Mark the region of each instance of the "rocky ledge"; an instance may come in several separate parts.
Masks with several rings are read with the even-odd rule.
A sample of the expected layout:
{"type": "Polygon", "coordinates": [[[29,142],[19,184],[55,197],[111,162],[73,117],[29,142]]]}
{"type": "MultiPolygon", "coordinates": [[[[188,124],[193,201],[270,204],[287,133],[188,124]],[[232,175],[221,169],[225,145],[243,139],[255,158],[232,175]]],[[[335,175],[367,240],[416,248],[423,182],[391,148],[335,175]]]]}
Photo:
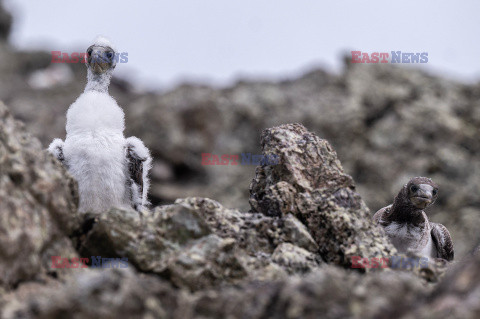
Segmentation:
{"type": "Polygon", "coordinates": [[[115,209],[103,214],[76,214],[78,198],[76,183],[58,162],[43,151],[39,142],[28,134],[22,124],[14,120],[5,106],[0,102],[0,312],[2,318],[82,318],[86,317],[117,318],[307,318],[321,316],[327,318],[385,317],[393,316],[408,318],[478,317],[480,313],[480,254],[447,267],[433,263],[424,269],[395,270],[388,268],[352,269],[352,256],[368,258],[389,256],[398,254],[380,229],[372,224],[370,211],[356,191],[353,179],[345,173],[332,146],[298,124],[287,124],[265,130],[262,135],[263,155],[278,155],[279,163],[258,166],[250,186],[250,212],[226,208],[212,199],[193,197],[176,200],[173,204],[142,212],[115,209]],[[52,259],[55,255],[60,257],[56,268],[52,259]],[[71,267],[58,268],[58,264],[67,265],[71,267]]]}

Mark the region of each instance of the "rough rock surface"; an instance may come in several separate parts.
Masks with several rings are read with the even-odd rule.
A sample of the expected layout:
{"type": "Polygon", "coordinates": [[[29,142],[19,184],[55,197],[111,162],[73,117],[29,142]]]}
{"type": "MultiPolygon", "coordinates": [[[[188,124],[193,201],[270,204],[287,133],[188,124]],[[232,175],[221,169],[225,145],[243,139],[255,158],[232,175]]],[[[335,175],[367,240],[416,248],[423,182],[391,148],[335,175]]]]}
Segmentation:
{"type": "MultiPolygon", "coordinates": [[[[76,214],[77,196],[76,185],[57,161],[43,152],[40,142],[29,135],[0,101],[0,318],[316,318],[386,318],[478,318],[480,314],[480,254],[461,259],[478,247],[479,195],[478,132],[480,126],[478,102],[480,91],[476,85],[463,85],[432,77],[418,71],[382,66],[347,64],[345,72],[338,76],[316,70],[298,79],[275,83],[243,82],[225,89],[186,85],[166,93],[139,94],[131,91],[128,83],[115,79],[111,92],[126,109],[129,132],[144,138],[156,157],[153,172],[153,202],[170,204],[145,212],[114,209],[101,215],[76,214]],[[446,225],[452,231],[458,258],[454,265],[429,265],[429,269],[400,271],[391,270],[360,272],[349,269],[348,258],[360,253],[365,258],[394,252],[382,233],[370,226],[368,208],[355,190],[353,179],[372,210],[389,203],[404,180],[414,175],[428,175],[441,185],[440,200],[434,207],[432,220],[446,225]],[[262,138],[263,152],[281,156],[279,165],[244,165],[202,166],[202,152],[219,154],[260,153],[259,135],[267,126],[262,138]],[[81,268],[52,269],[51,256],[67,258],[128,258],[128,269],[111,262],[108,268],[81,268]],[[331,142],[345,166],[344,171],[332,146],[312,131],[331,142]],[[277,126],[287,122],[301,122],[311,131],[297,124],[277,126]],[[247,212],[249,181],[251,210],[247,212]],[[221,203],[204,197],[218,198],[221,203]]],[[[32,75],[49,70],[50,56],[44,52],[18,52],[3,41],[10,25],[0,6],[0,99],[7,102],[16,118],[23,120],[44,145],[64,132],[66,108],[83,89],[85,74],[84,65],[69,65],[76,81],[57,82],[41,89],[32,84],[32,75]]]]}
{"type": "Polygon", "coordinates": [[[361,275],[330,266],[303,277],[292,277],[281,280],[266,282],[248,282],[236,287],[224,287],[217,290],[206,290],[191,294],[173,289],[169,284],[151,275],[139,275],[127,269],[123,270],[93,271],[76,274],[65,285],[58,287],[22,287],[15,293],[4,296],[3,318],[62,318],[66,316],[76,318],[99,316],[103,318],[282,318],[361,318],[415,318],[477,318],[480,313],[478,290],[478,270],[480,258],[469,263],[462,264],[447,275],[453,279],[444,281],[433,291],[423,286],[409,273],[384,272],[361,275]]]}
{"type": "Polygon", "coordinates": [[[195,291],[223,283],[237,283],[248,278],[259,280],[285,277],[289,274],[298,273],[305,273],[319,267],[321,260],[317,247],[302,224],[291,216],[287,219],[291,225],[285,229],[281,226],[284,221],[251,213],[242,213],[237,210],[227,209],[215,201],[203,198],[188,198],[178,200],[172,205],[157,207],[151,214],[114,209],[107,214],[93,217],[87,215],[84,222],[91,225],[77,241],[81,256],[127,257],[130,263],[142,272],[155,273],[169,280],[177,286],[195,291]]]}
{"type": "Polygon", "coordinates": [[[382,233],[372,228],[366,208],[359,195],[355,194],[352,179],[344,173],[334,151],[328,144],[296,123],[266,130],[263,136],[264,153],[280,155],[280,164],[259,166],[252,185],[252,211],[246,212],[226,208],[214,200],[194,197],[177,200],[174,204],[156,207],[152,212],[114,209],[104,214],[78,214],[76,185],[57,161],[40,149],[38,141],[26,134],[2,103],[0,128],[2,180],[0,186],[2,217],[0,225],[5,232],[0,236],[2,266],[0,296],[0,318],[78,318],[89,317],[122,318],[262,318],[266,317],[289,318],[323,316],[327,318],[344,317],[382,317],[396,309],[407,317],[412,313],[427,315],[425,305],[433,304],[438,317],[445,317],[453,311],[472,316],[479,308],[472,302],[477,296],[475,281],[478,258],[452,268],[436,288],[426,281],[437,282],[441,276],[438,267],[428,272],[432,279],[415,271],[380,271],[363,274],[336,265],[348,266],[345,261],[351,251],[368,257],[395,252],[382,233]],[[111,263],[108,268],[91,268],[49,269],[50,257],[57,255],[68,258],[81,257],[128,258],[128,268],[111,263]],[[290,184],[285,189],[295,191],[295,196],[303,201],[288,203],[290,210],[283,205],[288,197],[270,192],[279,184],[290,184]],[[336,228],[349,234],[350,239],[340,236],[319,238],[319,228],[333,232],[336,228]],[[325,197],[334,203],[321,205],[325,197]],[[321,222],[311,221],[314,216],[321,216],[321,222]],[[459,305],[465,305],[466,310],[453,309],[459,305]],[[313,159],[322,165],[311,167],[313,159]],[[381,246],[368,245],[380,240],[381,246]],[[326,257],[341,255],[341,260],[326,257]],[[350,196],[334,196],[343,193],[350,196]]]}
{"type": "Polygon", "coordinates": [[[43,278],[50,270],[51,256],[59,255],[67,257],[76,257],[77,255],[61,226],[71,224],[70,218],[74,219],[78,197],[75,181],[70,177],[56,160],[44,153],[38,140],[30,137],[24,128],[23,124],[15,121],[4,104],[0,101],[0,259],[0,285],[8,287],[15,286],[24,281],[43,278]]]}
{"type": "Polygon", "coordinates": [[[320,249],[320,254],[324,260],[348,267],[351,266],[351,256],[378,257],[396,254],[395,248],[386,240],[384,233],[372,223],[368,209],[361,198],[355,191],[355,186],[351,177],[344,172],[335,152],[326,140],[322,140],[299,124],[288,124],[266,130],[262,136],[263,155],[276,155],[280,162],[275,165],[265,165],[257,167],[256,175],[250,186],[250,202],[253,211],[269,216],[285,216],[292,214],[306,225],[320,249]]]}
{"type": "Polygon", "coordinates": [[[293,122],[302,123],[308,130],[329,141],[336,150],[346,172],[354,178],[358,190],[373,213],[391,202],[401,186],[414,176],[429,176],[440,186],[439,199],[427,212],[431,221],[445,224],[453,236],[457,257],[465,256],[471,247],[480,237],[474,226],[480,223],[480,163],[478,157],[480,146],[477,137],[480,133],[479,86],[462,84],[431,76],[418,70],[404,69],[390,65],[346,64],[344,72],[338,76],[317,70],[296,79],[278,82],[241,82],[229,88],[219,89],[195,85],[185,85],[163,94],[153,94],[140,97],[125,108],[131,134],[139,135],[151,147],[156,160],[153,171],[152,197],[158,203],[170,203],[179,195],[215,198],[229,208],[248,209],[246,188],[255,169],[255,165],[201,165],[201,153],[225,154],[262,153],[258,142],[261,132],[266,128],[293,122]]]}
{"type": "MultiPolygon", "coordinates": [[[[413,176],[429,176],[440,186],[439,199],[428,211],[431,220],[446,225],[453,237],[457,257],[465,256],[480,237],[474,226],[480,222],[480,163],[477,159],[480,149],[478,138],[480,127],[480,86],[476,84],[462,84],[429,75],[419,70],[401,68],[390,65],[347,64],[342,74],[336,76],[318,69],[300,77],[277,82],[240,82],[231,87],[219,89],[197,85],[183,85],[168,92],[142,94],[131,90],[128,83],[115,77],[110,92],[125,110],[128,135],[139,136],[151,150],[155,160],[152,171],[151,198],[154,204],[171,204],[179,197],[203,197],[214,198],[229,208],[248,209],[248,187],[256,165],[202,165],[202,153],[224,154],[261,153],[259,142],[261,132],[266,128],[294,122],[302,123],[308,130],[329,141],[336,150],[346,172],[355,180],[357,189],[372,213],[391,202],[401,186],[413,176]]],[[[55,137],[65,136],[65,111],[84,89],[86,74],[85,68],[82,64],[63,65],[73,71],[73,80],[65,80],[43,89],[37,89],[28,84],[32,73],[47,71],[51,58],[46,52],[18,52],[6,44],[0,44],[0,99],[9,105],[13,114],[28,125],[30,132],[39,137],[45,147],[55,137]]]]}

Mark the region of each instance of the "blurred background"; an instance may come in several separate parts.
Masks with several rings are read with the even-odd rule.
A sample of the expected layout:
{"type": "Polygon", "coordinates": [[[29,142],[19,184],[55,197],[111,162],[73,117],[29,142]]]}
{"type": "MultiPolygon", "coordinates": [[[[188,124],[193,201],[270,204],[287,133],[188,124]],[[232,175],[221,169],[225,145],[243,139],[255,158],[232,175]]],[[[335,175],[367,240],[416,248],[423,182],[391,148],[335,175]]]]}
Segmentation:
{"type": "Polygon", "coordinates": [[[65,112],[83,90],[86,82],[86,67],[82,64],[51,64],[51,51],[84,52],[97,34],[107,35],[117,46],[119,52],[128,52],[128,63],[117,65],[110,92],[126,112],[127,135],[139,136],[152,151],[155,160],[152,175],[151,201],[155,205],[170,203],[180,197],[197,196],[213,198],[228,207],[248,210],[249,184],[254,175],[255,166],[201,166],[201,153],[228,154],[261,153],[260,136],[263,129],[284,123],[299,122],[334,146],[345,169],[356,181],[358,189],[372,212],[390,203],[402,185],[412,176],[428,176],[440,185],[439,200],[428,212],[432,220],[446,225],[453,235],[457,256],[463,256],[480,238],[477,228],[480,223],[480,75],[478,34],[480,22],[476,15],[480,8],[480,2],[408,1],[387,5],[382,1],[343,1],[326,4],[307,1],[245,1],[233,3],[222,1],[117,1],[73,2],[13,0],[0,0],[0,98],[46,147],[54,137],[65,137],[65,112]],[[351,49],[366,52],[428,52],[428,63],[405,65],[350,64],[349,58],[351,49]]]}

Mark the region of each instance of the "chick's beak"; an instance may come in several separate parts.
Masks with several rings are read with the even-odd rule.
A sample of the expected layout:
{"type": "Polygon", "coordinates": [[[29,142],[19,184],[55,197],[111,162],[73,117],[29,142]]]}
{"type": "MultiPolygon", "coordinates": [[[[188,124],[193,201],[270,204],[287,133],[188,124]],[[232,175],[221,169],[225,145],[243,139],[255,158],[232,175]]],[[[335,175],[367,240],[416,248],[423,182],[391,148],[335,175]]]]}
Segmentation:
{"type": "Polygon", "coordinates": [[[105,52],[103,52],[103,50],[94,49],[88,57],[88,63],[92,71],[96,74],[100,74],[104,73],[108,70],[110,66],[108,62],[109,61],[105,61],[105,52]]]}
{"type": "Polygon", "coordinates": [[[425,184],[421,184],[416,192],[411,196],[411,200],[413,204],[420,208],[424,208],[431,204],[433,199],[433,187],[429,185],[425,184]]]}

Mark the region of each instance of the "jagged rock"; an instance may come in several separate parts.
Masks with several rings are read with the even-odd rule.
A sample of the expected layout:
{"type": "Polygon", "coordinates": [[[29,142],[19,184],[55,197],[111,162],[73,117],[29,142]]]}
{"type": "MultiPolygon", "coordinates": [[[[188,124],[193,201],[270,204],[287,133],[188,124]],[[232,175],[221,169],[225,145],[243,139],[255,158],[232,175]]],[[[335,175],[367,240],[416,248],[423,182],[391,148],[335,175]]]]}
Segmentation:
{"type": "Polygon", "coordinates": [[[304,273],[319,266],[321,259],[317,252],[309,252],[300,247],[313,248],[316,244],[306,230],[291,216],[287,217],[288,226],[284,232],[281,226],[284,222],[279,218],[266,217],[260,214],[244,213],[231,209],[227,209],[214,200],[202,198],[177,199],[176,204],[158,207],[151,213],[131,210],[113,209],[108,213],[95,216],[85,215],[85,224],[90,224],[76,240],[82,257],[98,256],[107,257],[126,257],[139,271],[158,274],[180,287],[197,290],[225,283],[235,283],[247,279],[266,280],[285,277],[289,273],[304,273]],[[298,239],[299,247],[295,246],[298,239]]]}
{"type": "Polygon", "coordinates": [[[266,282],[245,282],[239,285],[208,289],[191,293],[177,290],[157,277],[150,275],[141,275],[130,269],[93,270],[74,274],[65,284],[48,286],[29,284],[22,286],[16,291],[2,297],[2,309],[0,313],[2,318],[62,318],[66,317],[139,318],[318,318],[382,318],[386,317],[405,318],[477,318],[480,313],[480,306],[478,302],[480,257],[476,257],[453,268],[436,288],[424,285],[411,273],[386,271],[362,275],[329,265],[316,270],[303,277],[293,277],[266,282]]]}
{"type": "MultiPolygon", "coordinates": [[[[479,314],[478,297],[480,256],[460,262],[445,275],[437,286],[425,284],[416,271],[384,271],[362,274],[336,266],[337,260],[328,258],[336,248],[345,260],[355,252],[364,257],[377,256],[388,245],[381,233],[370,227],[368,210],[354,190],[353,180],[346,175],[329,144],[297,125],[287,125],[267,130],[263,141],[265,154],[277,153],[281,159],[280,164],[260,166],[252,185],[252,211],[247,212],[226,208],[211,199],[195,197],[176,200],[175,204],[157,207],[152,212],[115,209],[103,214],[76,213],[77,196],[75,183],[57,161],[42,151],[37,141],[28,136],[0,103],[0,227],[5,231],[0,234],[1,271],[0,318],[63,318],[67,317],[138,318],[272,318],[323,317],[327,318],[390,317],[430,317],[441,318],[450,316],[475,318],[479,314]],[[66,257],[127,257],[128,269],[64,269],[57,270],[49,269],[51,255],[66,257]],[[312,160],[316,160],[323,165],[312,169],[312,160]],[[381,246],[372,246],[367,243],[381,240],[381,246]],[[321,227],[331,232],[323,237],[321,227]],[[333,262],[325,265],[321,259],[333,262]]],[[[424,278],[432,282],[442,277],[433,266],[425,271],[424,278]]]]}
{"type": "Polygon", "coordinates": [[[372,318],[376,316],[381,317],[391,303],[396,302],[398,306],[408,308],[408,306],[427,290],[417,282],[415,282],[410,274],[395,275],[390,272],[385,272],[375,275],[360,276],[354,273],[347,273],[335,267],[327,267],[320,271],[315,271],[303,278],[293,277],[281,281],[257,284],[253,283],[247,284],[240,288],[228,288],[215,293],[211,292],[202,294],[194,305],[194,311],[209,317],[220,318],[224,317],[241,318],[245,317],[252,318],[357,318],[361,317],[372,318]]]}
{"type": "MultiPolygon", "coordinates": [[[[346,64],[345,72],[336,76],[319,70],[282,82],[240,82],[226,89],[186,84],[168,92],[143,94],[131,91],[123,81],[113,80],[111,93],[125,109],[130,135],[140,136],[152,150],[156,159],[152,173],[152,197],[154,204],[173,202],[178,197],[188,197],[154,209],[152,213],[117,209],[101,215],[76,215],[76,185],[57,161],[44,153],[38,140],[30,138],[0,102],[0,318],[130,317],[147,318],[217,318],[372,317],[479,318],[479,247],[471,259],[460,260],[478,244],[480,172],[479,154],[480,94],[479,84],[458,84],[414,70],[385,65],[346,64]],[[413,175],[428,175],[440,185],[440,197],[430,213],[434,221],[446,224],[454,238],[457,262],[443,274],[447,265],[429,264],[427,268],[410,271],[382,271],[360,274],[335,265],[349,266],[349,256],[369,257],[395,253],[385,245],[385,238],[368,224],[368,209],[355,191],[353,181],[345,172],[353,176],[364,200],[373,211],[390,202],[398,188],[413,175]],[[297,125],[266,130],[263,139],[264,154],[280,154],[281,164],[259,167],[252,185],[252,210],[248,212],[247,187],[256,167],[252,165],[202,166],[200,153],[228,154],[259,153],[258,138],[262,129],[296,121],[332,143],[342,161],[345,173],[330,145],[297,125]],[[130,269],[51,269],[51,257],[128,257],[130,269]],[[212,197],[227,205],[205,198],[192,196],[212,197]]],[[[32,73],[50,68],[50,52],[20,52],[6,42],[12,21],[0,4],[0,99],[8,102],[12,111],[46,145],[54,137],[64,135],[66,109],[83,89],[84,65],[68,65],[77,80],[41,89],[31,86],[32,73]]]]}
{"type": "Polygon", "coordinates": [[[178,199],[175,203],[187,206],[189,209],[197,211],[205,220],[209,225],[213,232],[219,236],[225,238],[234,238],[240,247],[245,250],[251,255],[257,257],[261,254],[271,254],[277,245],[284,242],[289,242],[313,252],[317,252],[318,247],[306,228],[293,215],[288,215],[281,219],[250,212],[243,213],[237,210],[231,209],[227,209],[217,202],[213,200],[201,198],[188,198],[184,199],[178,199]]]}
{"type": "Polygon", "coordinates": [[[185,246],[202,237],[211,233],[206,224],[195,211],[190,211],[180,206],[171,205],[156,209],[152,214],[142,213],[133,210],[113,209],[107,213],[94,217],[86,216],[92,225],[79,240],[80,252],[82,256],[125,257],[142,272],[154,272],[159,273],[165,270],[168,259],[178,252],[185,246]]]}
{"type": "Polygon", "coordinates": [[[317,252],[319,248],[318,245],[312,237],[305,225],[303,224],[296,218],[291,214],[287,214],[284,219],[284,223],[283,228],[285,235],[285,240],[289,242],[295,243],[297,246],[305,249],[311,252],[317,252]]]}
{"type": "Polygon", "coordinates": [[[294,245],[290,243],[281,243],[275,250],[272,255],[272,261],[284,267],[288,272],[293,273],[304,273],[308,272],[317,268],[320,262],[320,258],[319,256],[304,249],[294,245]]]}
{"type": "MultiPolygon", "coordinates": [[[[373,212],[391,202],[399,188],[413,176],[429,176],[440,185],[439,199],[428,213],[431,220],[446,225],[454,239],[456,256],[465,256],[478,238],[475,227],[480,221],[478,194],[480,190],[480,163],[477,159],[480,146],[478,138],[480,123],[480,86],[476,84],[464,84],[433,76],[421,71],[388,64],[347,64],[341,74],[330,74],[322,70],[314,70],[301,76],[281,81],[241,81],[227,88],[220,89],[201,85],[183,85],[163,93],[140,93],[132,91],[117,79],[112,82],[111,93],[125,110],[128,134],[138,136],[150,147],[155,160],[152,172],[151,200],[155,205],[172,203],[176,198],[196,196],[214,198],[229,208],[248,209],[248,194],[246,188],[255,169],[254,165],[234,165],[216,166],[202,165],[201,153],[225,154],[260,153],[258,141],[261,130],[285,123],[298,122],[330,142],[337,152],[347,173],[355,179],[358,192],[373,212]]],[[[51,58],[50,52],[20,52],[4,43],[0,44],[0,100],[6,101],[17,118],[26,122],[31,132],[40,138],[45,147],[55,137],[62,137],[65,132],[65,111],[82,91],[86,68],[80,64],[69,64],[76,77],[71,83],[41,90],[30,87],[28,80],[34,72],[48,68],[51,58]]]]}
{"type": "Polygon", "coordinates": [[[178,287],[186,287],[192,290],[198,290],[204,288],[211,287],[225,282],[234,283],[247,276],[247,271],[235,253],[235,240],[231,238],[225,239],[219,237],[215,235],[210,235],[197,241],[192,245],[183,250],[177,255],[169,260],[165,276],[178,287]]]}
{"type": "Polygon", "coordinates": [[[51,256],[78,257],[66,235],[68,228],[72,223],[77,206],[78,198],[76,183],[61,166],[59,162],[42,150],[39,141],[28,134],[22,124],[14,120],[4,104],[0,101],[0,260],[0,284],[6,287],[12,287],[22,282],[42,278],[49,272],[60,274],[68,270],[60,270],[51,269],[51,256]]]}
{"type": "Polygon", "coordinates": [[[355,190],[352,178],[345,174],[335,152],[328,142],[309,132],[301,124],[289,124],[266,130],[262,136],[263,155],[276,155],[279,159],[279,164],[258,166],[256,171],[256,175],[250,186],[250,203],[253,211],[269,216],[286,216],[292,212],[308,228],[319,247],[320,254],[324,260],[348,267],[351,266],[351,256],[373,257],[388,256],[397,252],[382,232],[371,222],[369,210],[355,190]]]}
{"type": "Polygon", "coordinates": [[[0,314],[2,318],[49,318],[93,318],[97,317],[106,318],[166,318],[174,316],[174,310],[179,308],[180,299],[177,292],[169,285],[152,276],[145,275],[140,276],[130,269],[113,269],[105,270],[100,269],[74,273],[64,285],[57,285],[45,286],[28,284],[19,288],[16,293],[4,297],[5,304],[0,314]]]}

